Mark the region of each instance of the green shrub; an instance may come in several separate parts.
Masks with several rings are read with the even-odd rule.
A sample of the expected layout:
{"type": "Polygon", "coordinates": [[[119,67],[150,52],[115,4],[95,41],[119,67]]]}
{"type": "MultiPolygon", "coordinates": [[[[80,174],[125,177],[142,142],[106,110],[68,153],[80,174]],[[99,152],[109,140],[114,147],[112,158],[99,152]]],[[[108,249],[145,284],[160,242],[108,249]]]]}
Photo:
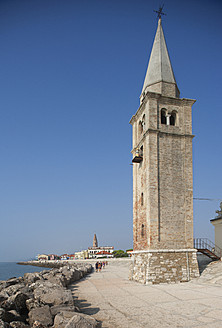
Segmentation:
{"type": "Polygon", "coordinates": [[[116,258],[124,257],[128,257],[128,254],[122,250],[117,250],[113,251],[113,256],[116,258]]]}

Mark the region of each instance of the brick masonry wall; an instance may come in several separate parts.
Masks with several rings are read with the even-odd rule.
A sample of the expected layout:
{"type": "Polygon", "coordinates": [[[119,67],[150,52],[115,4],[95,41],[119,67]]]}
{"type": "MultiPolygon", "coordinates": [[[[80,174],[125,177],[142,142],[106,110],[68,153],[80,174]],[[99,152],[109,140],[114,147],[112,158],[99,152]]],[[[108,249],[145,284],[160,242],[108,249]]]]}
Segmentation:
{"type": "Polygon", "coordinates": [[[152,284],[180,282],[186,282],[195,277],[199,277],[199,270],[197,262],[196,254],[196,250],[165,250],[141,252],[136,253],[133,255],[129,279],[145,284],[152,284]]]}
{"type": "Polygon", "coordinates": [[[166,97],[153,93],[148,93],[148,95],[132,120],[133,130],[133,155],[135,155],[136,149],[143,146],[143,161],[139,164],[134,164],[133,171],[133,221],[134,243],[134,250],[138,250],[170,248],[179,249],[193,247],[193,189],[192,164],[192,134],[191,107],[194,101],[185,99],[177,99],[166,97]],[[160,118],[161,108],[165,108],[169,114],[173,111],[177,112],[176,126],[165,125],[161,124],[160,118]],[[138,125],[144,116],[145,113],[145,124],[141,134],[138,125]],[[143,205],[141,199],[143,193],[143,205]]]}

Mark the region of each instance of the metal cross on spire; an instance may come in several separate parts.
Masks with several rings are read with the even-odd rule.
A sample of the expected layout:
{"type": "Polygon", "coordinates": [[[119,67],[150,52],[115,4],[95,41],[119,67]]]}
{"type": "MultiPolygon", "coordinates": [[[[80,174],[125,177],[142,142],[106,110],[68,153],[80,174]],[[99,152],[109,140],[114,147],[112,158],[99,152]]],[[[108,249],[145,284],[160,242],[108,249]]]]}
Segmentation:
{"type": "Polygon", "coordinates": [[[159,15],[157,16],[160,20],[161,19],[161,15],[165,15],[167,14],[163,13],[163,10],[162,12],[164,5],[164,4],[161,6],[159,6],[159,10],[158,11],[154,10],[154,12],[155,12],[159,15]]]}

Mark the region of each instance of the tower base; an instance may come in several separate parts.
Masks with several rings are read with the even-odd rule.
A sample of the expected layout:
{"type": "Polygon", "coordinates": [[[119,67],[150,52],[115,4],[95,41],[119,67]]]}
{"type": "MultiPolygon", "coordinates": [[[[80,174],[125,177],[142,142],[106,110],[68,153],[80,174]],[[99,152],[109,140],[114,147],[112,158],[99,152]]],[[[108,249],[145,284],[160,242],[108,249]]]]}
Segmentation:
{"type": "Polygon", "coordinates": [[[133,252],[131,265],[129,279],[145,284],[173,283],[178,282],[186,282],[194,278],[199,277],[199,269],[197,260],[196,249],[179,249],[175,250],[169,249],[154,250],[138,251],[133,252]]]}

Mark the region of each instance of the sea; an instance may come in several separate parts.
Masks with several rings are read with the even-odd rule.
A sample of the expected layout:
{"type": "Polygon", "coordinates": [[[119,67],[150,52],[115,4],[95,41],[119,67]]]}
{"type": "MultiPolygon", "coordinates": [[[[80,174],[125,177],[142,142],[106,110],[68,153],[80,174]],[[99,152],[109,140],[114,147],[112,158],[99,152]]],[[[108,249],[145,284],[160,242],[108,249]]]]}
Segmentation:
{"type": "Polygon", "coordinates": [[[7,280],[13,277],[21,277],[26,273],[39,272],[45,270],[50,270],[47,268],[39,267],[27,265],[20,265],[15,262],[0,262],[0,281],[3,280],[7,280]]]}

